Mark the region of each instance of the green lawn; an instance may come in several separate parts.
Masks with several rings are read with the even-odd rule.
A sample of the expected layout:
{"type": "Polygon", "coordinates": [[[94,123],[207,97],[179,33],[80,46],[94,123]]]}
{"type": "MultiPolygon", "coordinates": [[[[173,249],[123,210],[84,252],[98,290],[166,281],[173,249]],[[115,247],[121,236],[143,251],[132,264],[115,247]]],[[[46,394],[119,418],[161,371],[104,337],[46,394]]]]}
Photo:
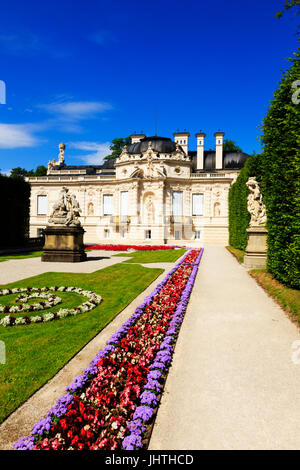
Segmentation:
{"type": "Polygon", "coordinates": [[[234,256],[235,256],[239,263],[242,264],[244,261],[245,252],[241,250],[234,248],[230,246],[226,246],[226,249],[234,256]]]}
{"type": "MultiPolygon", "coordinates": [[[[6,350],[6,364],[0,364],[0,423],[4,419],[59,371],[71,358],[95,336],[122,310],[139,294],[162,273],[163,269],[151,269],[136,265],[126,265],[122,263],[88,274],[58,273],[47,273],[11,284],[4,287],[38,287],[59,285],[75,286],[94,291],[103,297],[101,304],[91,311],[77,316],[53,321],[48,323],[9,327],[0,327],[0,340],[4,341],[6,350]]],[[[77,294],[57,293],[64,301],[54,309],[44,310],[42,314],[60,308],[74,307],[86,300],[77,294]]],[[[6,303],[3,296],[1,303],[6,303]]],[[[6,315],[2,313],[1,317],[6,315]]]]}
{"type": "Polygon", "coordinates": [[[269,294],[274,300],[278,302],[281,307],[296,320],[300,323],[300,290],[290,288],[277,281],[273,276],[264,269],[256,269],[249,271],[249,274],[256,279],[256,280],[269,294]]]}
{"type": "Polygon", "coordinates": [[[7,255],[0,256],[0,262],[9,260],[18,259],[31,258],[35,257],[39,257],[42,255],[43,251],[32,251],[34,252],[23,253],[19,253],[15,254],[7,255]]]}
{"type": "Polygon", "coordinates": [[[176,249],[172,250],[168,250],[146,251],[138,251],[127,253],[128,252],[115,255],[113,256],[118,256],[122,257],[123,256],[130,257],[130,259],[125,261],[125,263],[139,263],[143,264],[146,263],[169,262],[174,262],[187,251],[184,249],[176,249]]]}

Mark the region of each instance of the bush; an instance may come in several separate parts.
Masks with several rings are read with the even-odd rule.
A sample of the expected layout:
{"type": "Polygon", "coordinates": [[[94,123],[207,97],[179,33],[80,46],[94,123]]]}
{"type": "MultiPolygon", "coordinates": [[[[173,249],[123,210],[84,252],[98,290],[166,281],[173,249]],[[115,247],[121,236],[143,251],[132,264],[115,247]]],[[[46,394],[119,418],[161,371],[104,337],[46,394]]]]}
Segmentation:
{"type": "Polygon", "coordinates": [[[272,101],[262,125],[264,150],[262,162],[263,178],[262,193],[267,210],[268,248],[268,257],[267,268],[278,280],[292,287],[300,288],[300,103],[295,102],[295,89],[293,85],[300,77],[300,56],[299,51],[291,61],[291,67],[286,71],[282,73],[282,79],[279,87],[275,92],[272,101]]]}
{"type": "Polygon", "coordinates": [[[30,185],[21,178],[11,178],[0,174],[0,198],[2,202],[1,206],[3,223],[1,224],[0,239],[0,247],[13,247],[24,244],[26,236],[28,236],[29,222],[30,192],[30,185]]]}
{"type": "Polygon", "coordinates": [[[295,87],[295,82],[300,78],[300,54],[296,53],[291,62],[291,67],[286,71],[282,72],[282,78],[279,88],[275,91],[274,96],[262,125],[262,142],[265,146],[261,155],[249,157],[237,180],[229,190],[229,242],[231,246],[238,249],[245,250],[247,243],[247,235],[246,230],[249,224],[250,216],[247,210],[247,202],[248,190],[245,183],[250,176],[255,176],[260,186],[267,211],[268,246],[267,255],[267,267],[276,279],[290,287],[300,288],[300,111],[299,94],[295,87]]]}
{"type": "Polygon", "coordinates": [[[244,251],[247,245],[247,234],[246,229],[248,228],[250,220],[250,215],[247,209],[247,199],[249,192],[246,183],[250,176],[256,176],[258,182],[260,183],[261,179],[261,155],[253,155],[248,158],[235,183],[231,187],[229,191],[229,245],[235,248],[244,251]]]}

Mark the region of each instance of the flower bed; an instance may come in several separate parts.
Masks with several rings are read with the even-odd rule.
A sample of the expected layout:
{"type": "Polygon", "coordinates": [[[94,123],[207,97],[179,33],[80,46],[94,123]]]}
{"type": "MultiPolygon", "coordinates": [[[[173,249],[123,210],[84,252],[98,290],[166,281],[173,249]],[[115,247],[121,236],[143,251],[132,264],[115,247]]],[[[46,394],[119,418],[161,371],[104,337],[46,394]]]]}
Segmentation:
{"type": "Polygon", "coordinates": [[[154,417],[165,377],[171,361],[175,343],[193,285],[203,251],[203,249],[189,251],[184,259],[176,265],[122,326],[108,341],[106,347],[100,351],[82,375],[76,377],[74,381],[67,389],[67,394],[60,398],[47,415],[34,426],[31,435],[21,439],[15,445],[15,449],[52,450],[93,450],[104,449],[108,450],[121,449],[132,450],[146,446],[149,435],[149,426],[154,417]]]}
{"type": "Polygon", "coordinates": [[[126,245],[122,245],[104,244],[100,245],[96,244],[96,245],[87,246],[86,249],[91,250],[96,250],[117,251],[127,251],[129,250],[144,251],[169,250],[172,250],[176,248],[183,248],[181,247],[174,246],[160,245],[126,245]]]}
{"type": "Polygon", "coordinates": [[[70,309],[63,308],[56,312],[52,313],[50,312],[43,315],[29,316],[21,316],[15,317],[11,315],[6,316],[0,320],[0,325],[5,327],[10,326],[25,325],[25,324],[46,322],[62,318],[69,316],[87,312],[95,308],[102,300],[101,296],[91,291],[87,291],[80,288],[61,286],[63,287],[54,286],[52,287],[34,288],[30,287],[26,288],[17,288],[0,290],[0,297],[11,294],[20,293],[16,300],[19,302],[26,302],[31,298],[39,298],[46,299],[49,301],[30,304],[26,304],[20,303],[19,305],[9,306],[0,305],[0,312],[9,313],[18,313],[39,311],[53,307],[61,302],[61,298],[50,292],[73,292],[85,296],[88,300],[77,307],[70,309]]]}

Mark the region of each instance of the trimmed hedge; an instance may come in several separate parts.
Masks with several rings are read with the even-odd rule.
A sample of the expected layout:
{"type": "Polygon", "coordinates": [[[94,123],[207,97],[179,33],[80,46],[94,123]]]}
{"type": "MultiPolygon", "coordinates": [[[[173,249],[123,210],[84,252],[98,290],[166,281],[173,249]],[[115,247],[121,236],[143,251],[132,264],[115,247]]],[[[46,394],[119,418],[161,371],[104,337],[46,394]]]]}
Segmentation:
{"type": "Polygon", "coordinates": [[[263,134],[261,138],[264,147],[262,155],[249,157],[237,180],[229,190],[229,244],[235,248],[245,250],[247,243],[247,236],[246,232],[250,219],[247,209],[247,202],[248,190],[245,183],[250,176],[255,176],[260,186],[267,211],[268,246],[267,257],[267,267],[276,279],[290,287],[300,288],[300,103],[295,102],[295,98],[299,101],[299,94],[295,87],[295,83],[300,77],[300,54],[296,53],[291,62],[291,67],[286,71],[282,72],[282,79],[278,88],[275,92],[262,126],[263,134]]]}
{"type": "Polygon", "coordinates": [[[291,68],[282,73],[282,79],[279,87],[275,92],[267,114],[263,121],[262,128],[262,141],[264,145],[263,160],[263,197],[267,208],[268,248],[268,269],[278,280],[291,287],[300,288],[300,105],[299,94],[295,88],[296,83],[300,78],[300,48],[291,60],[291,68]]]}
{"type": "Polygon", "coordinates": [[[247,209],[247,199],[249,192],[246,183],[250,176],[256,176],[258,182],[261,183],[261,155],[253,155],[248,158],[235,183],[231,187],[229,191],[229,245],[235,248],[244,251],[247,245],[247,234],[246,229],[248,228],[250,220],[250,215],[247,209]]]}
{"type": "Polygon", "coordinates": [[[30,185],[21,178],[11,178],[0,174],[0,185],[1,215],[2,221],[0,235],[0,248],[21,246],[25,243],[25,238],[28,237],[30,198],[30,185]]]}

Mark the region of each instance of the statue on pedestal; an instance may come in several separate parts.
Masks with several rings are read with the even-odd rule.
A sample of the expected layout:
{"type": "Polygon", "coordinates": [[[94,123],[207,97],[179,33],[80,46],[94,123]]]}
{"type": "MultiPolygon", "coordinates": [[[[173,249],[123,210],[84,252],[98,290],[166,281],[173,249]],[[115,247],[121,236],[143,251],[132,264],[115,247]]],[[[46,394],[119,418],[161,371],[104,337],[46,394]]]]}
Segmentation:
{"type": "Polygon", "coordinates": [[[78,226],[82,225],[81,224],[79,218],[81,210],[78,202],[75,195],[69,194],[69,190],[65,187],[63,187],[60,192],[58,201],[54,204],[52,212],[48,221],[49,226],[50,225],[78,226]]]}
{"type": "Polygon", "coordinates": [[[262,200],[262,195],[257,181],[255,177],[250,177],[245,185],[249,188],[250,192],[248,196],[248,205],[247,207],[251,217],[250,223],[250,227],[255,226],[265,225],[267,219],[266,214],[266,208],[262,200]]]}
{"type": "Polygon", "coordinates": [[[83,237],[84,232],[79,219],[81,211],[80,207],[75,195],[70,194],[67,188],[63,187],[60,192],[58,200],[53,206],[52,212],[48,221],[48,225],[45,230],[45,240],[44,251],[42,255],[42,261],[61,262],[78,262],[85,261],[87,258],[84,248],[83,237]]]}
{"type": "Polygon", "coordinates": [[[258,268],[266,268],[267,250],[267,230],[265,226],[267,219],[266,208],[262,200],[262,195],[257,181],[255,177],[250,177],[245,185],[249,188],[249,193],[247,203],[247,208],[251,218],[247,231],[248,235],[248,241],[244,258],[244,266],[249,269],[258,268]]]}

